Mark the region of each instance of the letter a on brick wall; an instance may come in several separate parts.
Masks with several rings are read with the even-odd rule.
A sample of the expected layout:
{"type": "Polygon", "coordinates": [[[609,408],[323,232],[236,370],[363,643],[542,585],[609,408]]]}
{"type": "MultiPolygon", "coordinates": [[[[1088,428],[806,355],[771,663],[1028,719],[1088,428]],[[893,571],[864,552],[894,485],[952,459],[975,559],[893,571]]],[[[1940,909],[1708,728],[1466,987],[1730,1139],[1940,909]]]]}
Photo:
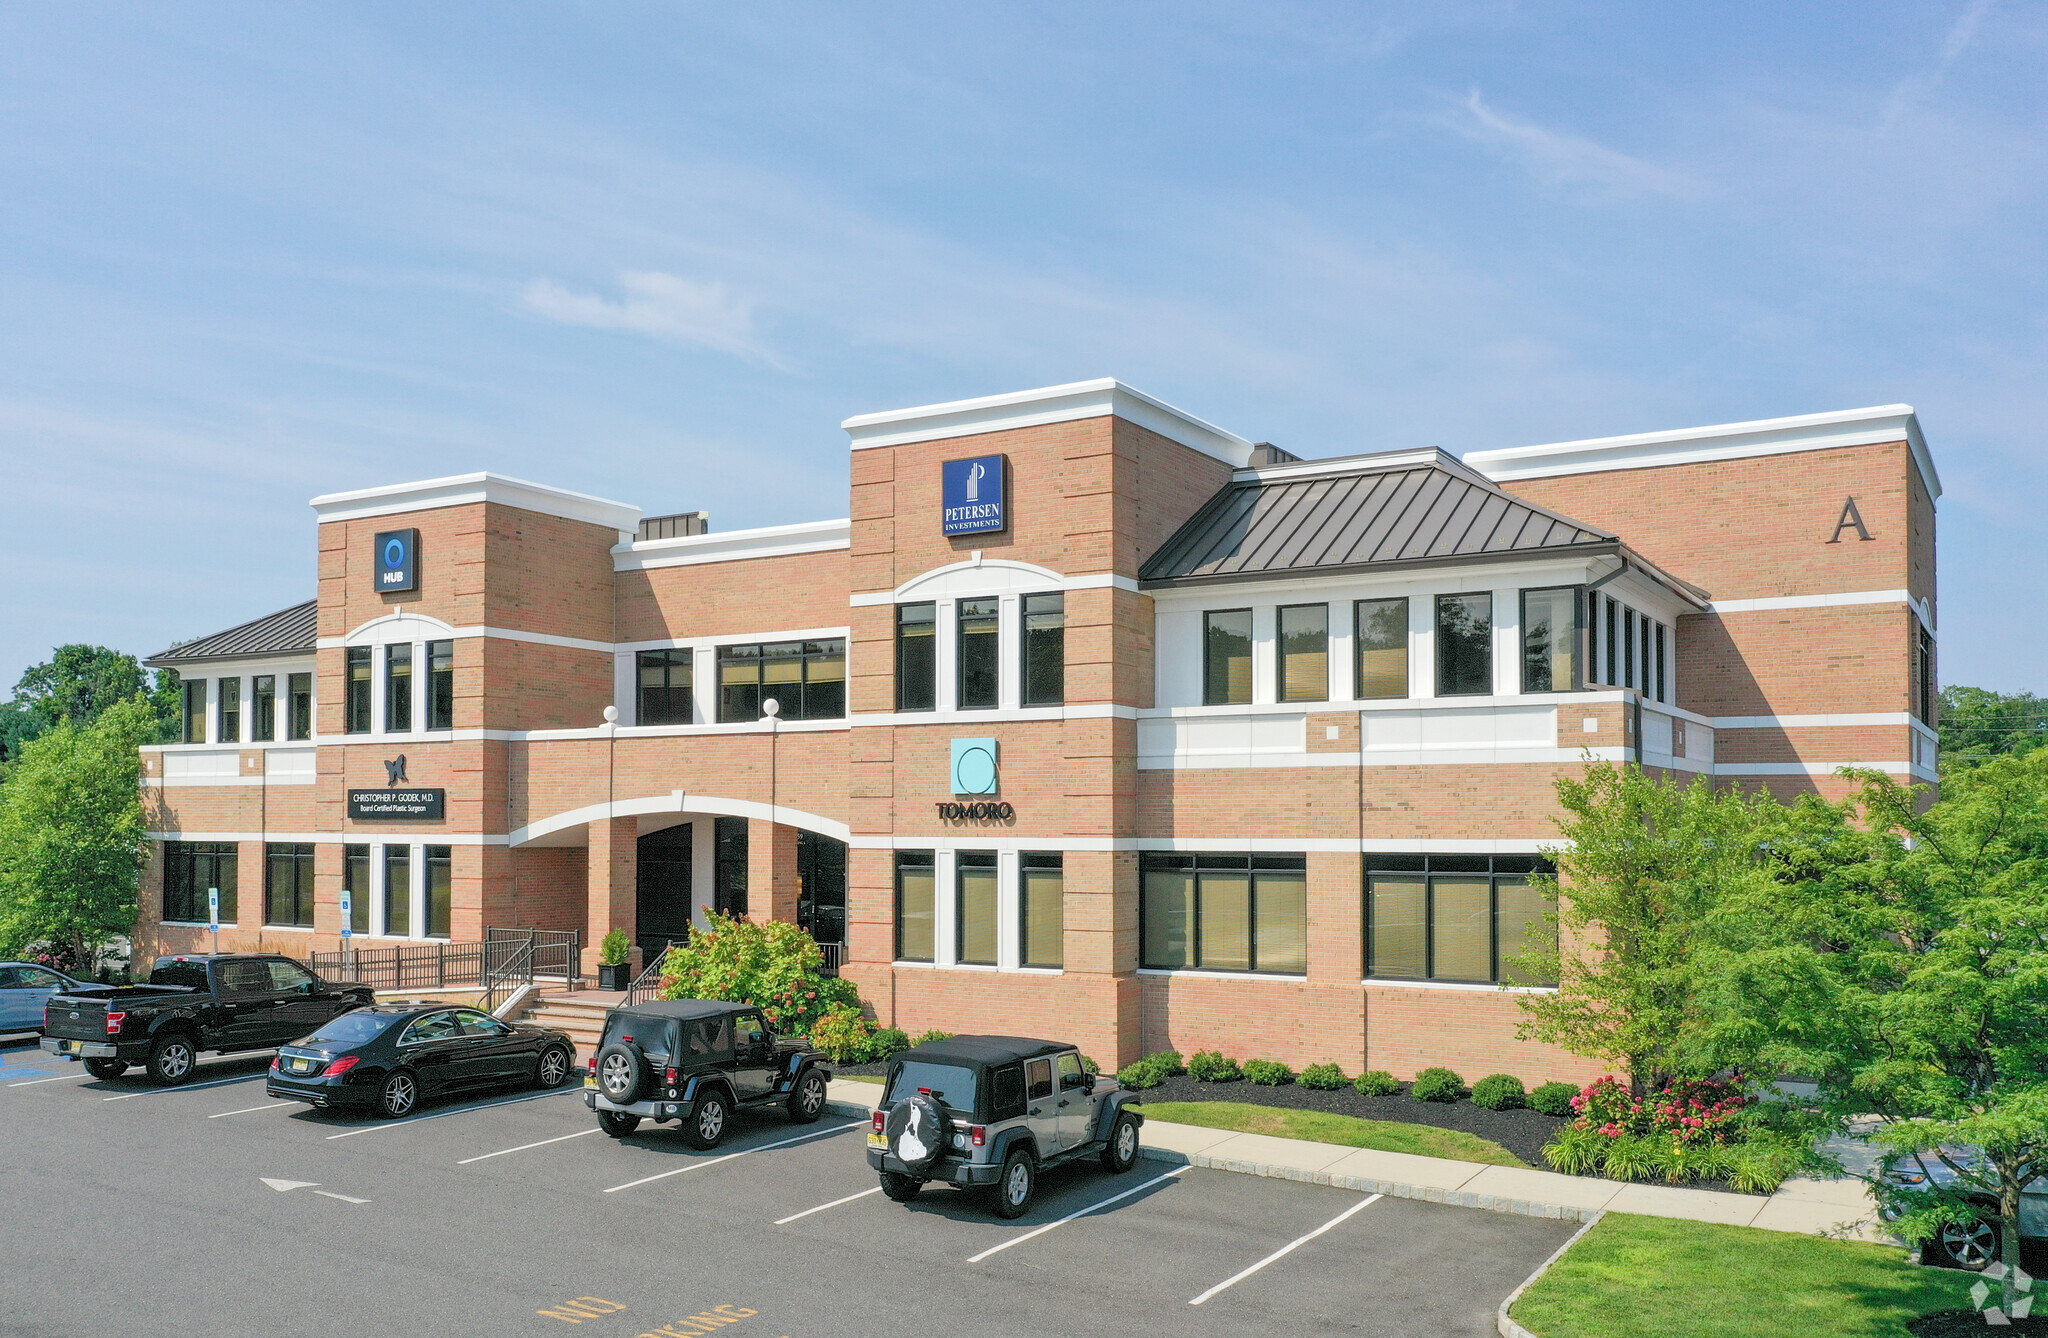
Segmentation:
{"type": "Polygon", "coordinates": [[[1828,544],[1839,543],[1844,529],[1853,527],[1862,541],[1871,541],[1873,537],[1868,530],[1858,509],[1854,497],[1850,496],[1846,500],[1828,544]]]}

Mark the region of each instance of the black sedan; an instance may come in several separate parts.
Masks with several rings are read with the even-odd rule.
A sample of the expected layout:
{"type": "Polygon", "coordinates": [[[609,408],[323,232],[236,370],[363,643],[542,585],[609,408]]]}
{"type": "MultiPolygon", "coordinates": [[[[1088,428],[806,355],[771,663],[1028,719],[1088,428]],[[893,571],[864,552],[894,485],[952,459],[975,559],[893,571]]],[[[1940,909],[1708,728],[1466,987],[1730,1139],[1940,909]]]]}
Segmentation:
{"type": "Polygon", "coordinates": [[[311,1035],[281,1048],[267,1075],[266,1093],[273,1097],[305,1101],[321,1109],[372,1109],[392,1119],[410,1114],[425,1099],[503,1085],[559,1086],[574,1070],[574,1043],[562,1032],[531,1025],[508,1023],[472,1008],[408,1003],[361,1008],[335,1018],[311,1035]]]}

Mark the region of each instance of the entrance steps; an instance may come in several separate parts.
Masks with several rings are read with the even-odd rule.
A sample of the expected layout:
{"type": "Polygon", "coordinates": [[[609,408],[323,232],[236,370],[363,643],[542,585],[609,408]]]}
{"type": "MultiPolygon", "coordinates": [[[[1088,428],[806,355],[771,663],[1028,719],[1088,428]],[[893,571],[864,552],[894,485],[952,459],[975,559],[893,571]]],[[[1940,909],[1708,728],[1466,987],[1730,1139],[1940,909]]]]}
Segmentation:
{"type": "Polygon", "coordinates": [[[571,993],[539,995],[531,998],[524,1014],[518,1020],[556,1029],[566,1033],[576,1045],[579,1063],[586,1065],[595,1054],[608,1010],[624,1003],[624,993],[584,990],[571,993]]]}

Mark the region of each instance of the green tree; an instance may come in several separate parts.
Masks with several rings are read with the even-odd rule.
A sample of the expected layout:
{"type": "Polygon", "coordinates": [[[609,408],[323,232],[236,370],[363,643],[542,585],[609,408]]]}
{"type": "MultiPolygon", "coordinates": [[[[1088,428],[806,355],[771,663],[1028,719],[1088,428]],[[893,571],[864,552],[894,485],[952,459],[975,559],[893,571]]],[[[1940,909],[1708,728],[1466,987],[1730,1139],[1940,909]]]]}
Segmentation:
{"type": "Polygon", "coordinates": [[[2003,694],[1980,688],[1958,685],[1942,689],[1939,737],[1943,764],[1973,764],[1992,756],[2030,752],[2048,740],[2048,701],[2031,693],[2003,694]]]}
{"type": "Polygon", "coordinates": [[[156,727],[149,704],[132,697],[106,708],[90,726],[63,719],[27,745],[0,797],[0,954],[15,954],[31,944],[45,944],[70,969],[91,973],[110,941],[132,932],[138,911],[139,880],[146,844],[137,747],[156,727]]]}
{"type": "Polygon", "coordinates": [[[1522,995],[1520,1035],[1608,1062],[1625,1073],[1639,1097],[1679,1077],[1702,1077],[1755,1062],[1755,1034],[1726,1027],[1706,1001],[1714,989],[1715,964],[1742,946],[1718,944],[1728,925],[1724,908],[1769,879],[1767,834],[1776,820],[1774,801],[1715,789],[1702,778],[1684,786],[1636,768],[1597,763],[1581,777],[1560,777],[1556,783],[1565,845],[1553,854],[1559,870],[1546,889],[1556,899],[1557,946],[1530,950],[1509,961],[1520,978],[1557,980],[1557,992],[1522,995]]]}
{"type": "Polygon", "coordinates": [[[56,648],[50,661],[31,666],[16,684],[13,701],[0,708],[0,742],[6,743],[10,756],[19,756],[22,745],[66,719],[88,726],[113,704],[140,697],[149,703],[154,725],[141,742],[167,741],[175,735],[181,707],[180,678],[173,669],[150,675],[132,655],[104,647],[72,643],[56,648]]]}
{"type": "Polygon", "coordinates": [[[808,932],[785,921],[758,922],[712,914],[705,929],[693,931],[686,942],[672,945],[663,964],[660,997],[667,1000],[690,998],[738,1001],[760,1006],[774,1028],[788,1034],[806,1034],[834,1005],[859,1006],[858,990],[851,982],[824,974],[822,949],[808,932]]]}

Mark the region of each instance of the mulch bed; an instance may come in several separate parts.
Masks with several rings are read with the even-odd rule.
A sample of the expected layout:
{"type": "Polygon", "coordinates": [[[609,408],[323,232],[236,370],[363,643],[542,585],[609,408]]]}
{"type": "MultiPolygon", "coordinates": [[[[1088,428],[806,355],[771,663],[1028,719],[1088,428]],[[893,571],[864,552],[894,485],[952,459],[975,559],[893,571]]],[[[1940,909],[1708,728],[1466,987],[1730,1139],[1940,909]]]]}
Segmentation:
{"type": "Polygon", "coordinates": [[[1906,1329],[1917,1338],[1961,1338],[1965,1335],[1978,1335],[1993,1332],[2016,1335],[2048,1335],[2048,1318],[2033,1316],[2013,1320],[2010,1325],[1992,1329],[1981,1312],[1970,1310],[1947,1310],[1932,1313],[1907,1322],[1906,1329]]]}

